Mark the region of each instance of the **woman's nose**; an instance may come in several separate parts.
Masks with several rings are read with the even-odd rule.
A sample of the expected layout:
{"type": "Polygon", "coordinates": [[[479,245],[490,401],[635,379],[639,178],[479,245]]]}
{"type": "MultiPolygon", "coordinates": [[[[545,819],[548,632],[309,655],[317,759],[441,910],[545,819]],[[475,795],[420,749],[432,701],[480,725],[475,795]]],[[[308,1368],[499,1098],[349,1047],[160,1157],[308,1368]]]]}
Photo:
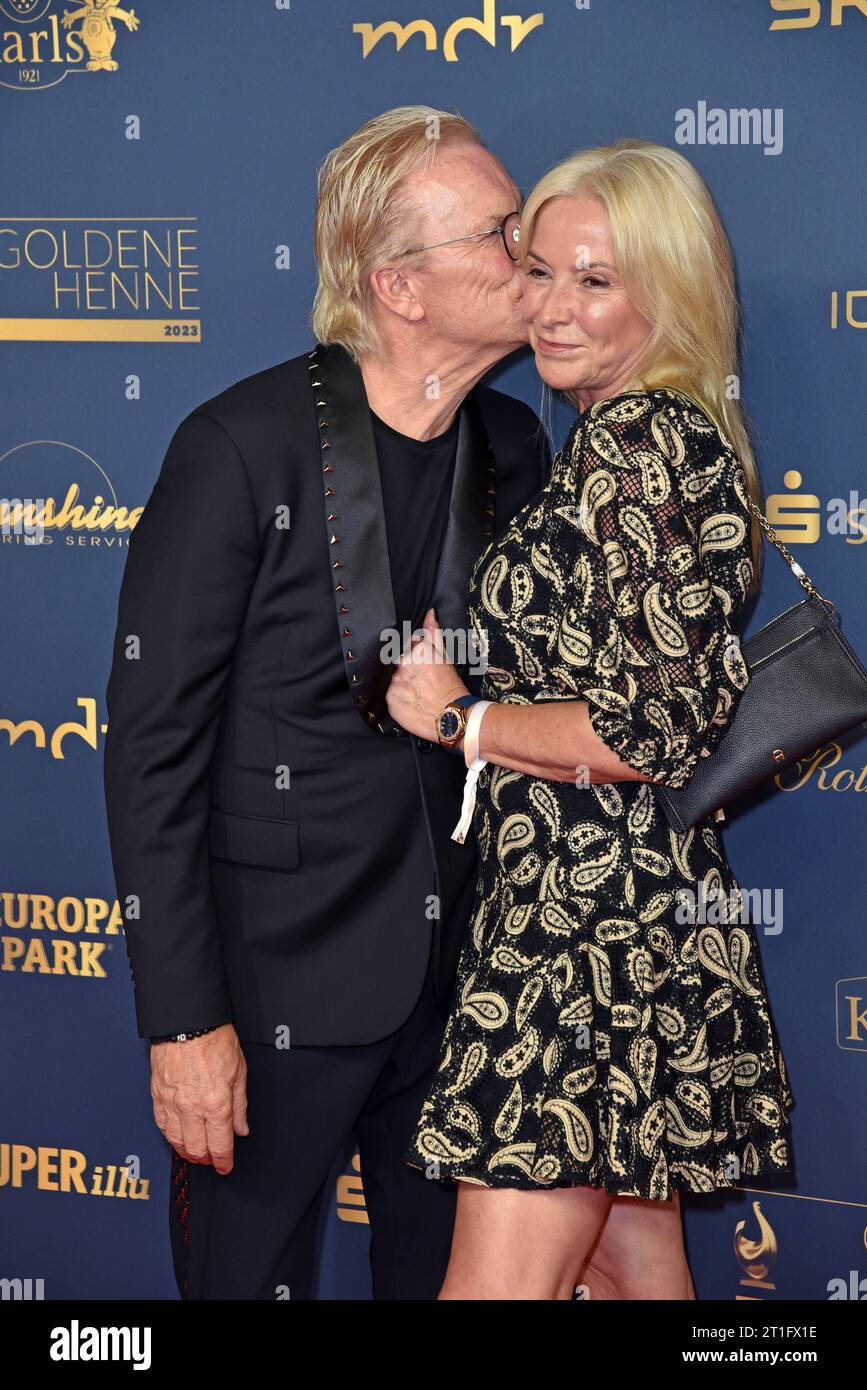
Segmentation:
{"type": "Polygon", "coordinates": [[[536,317],[538,322],[544,325],[552,325],[567,322],[571,317],[571,312],[566,295],[552,286],[548,290],[538,307],[536,317]]]}

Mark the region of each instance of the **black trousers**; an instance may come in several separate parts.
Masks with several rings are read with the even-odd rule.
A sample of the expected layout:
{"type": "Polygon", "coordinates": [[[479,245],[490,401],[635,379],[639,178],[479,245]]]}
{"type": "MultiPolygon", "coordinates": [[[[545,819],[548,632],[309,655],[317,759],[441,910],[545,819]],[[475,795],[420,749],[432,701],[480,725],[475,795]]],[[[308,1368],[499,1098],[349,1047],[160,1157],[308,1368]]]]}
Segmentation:
{"type": "Polygon", "coordinates": [[[236,1137],[233,1171],[221,1177],[211,1165],[189,1164],[171,1152],[170,1225],[175,1275],[182,1299],[263,1299],[315,1297],[317,1235],[326,1181],[336,1156],[352,1132],[359,1146],[362,1178],[371,1231],[370,1256],[374,1299],[433,1300],[441,1287],[449,1257],[456,1192],[456,1185],[427,1178],[405,1162],[404,1154],[437,1065],[444,1023],[435,1006],[430,962],[420,997],[409,1019],[389,1037],[369,1045],[277,1048],[255,1043],[242,1043],[248,1066],[248,1136],[236,1137]]]}

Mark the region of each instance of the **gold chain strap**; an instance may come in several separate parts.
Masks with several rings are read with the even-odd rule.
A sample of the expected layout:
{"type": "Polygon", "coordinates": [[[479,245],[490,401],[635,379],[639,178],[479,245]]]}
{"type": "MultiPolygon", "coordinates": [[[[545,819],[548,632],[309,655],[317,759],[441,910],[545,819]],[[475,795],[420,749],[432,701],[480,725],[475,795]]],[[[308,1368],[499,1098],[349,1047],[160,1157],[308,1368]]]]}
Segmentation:
{"type": "Polygon", "coordinates": [[[817,598],[834,612],[836,608],[833,602],[823,597],[784,543],[780,540],[775,531],[751,497],[747,497],[746,502],[748,509],[755,516],[768,539],[772,542],[784,557],[801,585],[810,595],[817,598]]]}

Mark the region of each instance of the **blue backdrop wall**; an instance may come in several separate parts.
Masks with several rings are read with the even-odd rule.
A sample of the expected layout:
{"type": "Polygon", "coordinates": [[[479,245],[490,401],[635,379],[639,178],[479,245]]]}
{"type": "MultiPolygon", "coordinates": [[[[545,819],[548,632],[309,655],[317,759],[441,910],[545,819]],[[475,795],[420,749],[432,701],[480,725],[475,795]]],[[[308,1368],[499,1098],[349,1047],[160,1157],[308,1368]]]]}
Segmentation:
{"type": "MultiPolygon", "coordinates": [[[[107,679],[116,601],[131,526],[148,495],[174,427],[191,408],[233,381],[307,348],[314,275],[310,233],[316,168],[325,153],[376,111],[413,101],[458,109],[475,122],[526,192],[545,168],[577,148],[633,134],[682,149],[709,181],[735,249],[747,333],[741,395],[757,432],[768,514],[822,592],[838,602],[849,641],[866,652],[867,480],[865,473],[867,281],[865,225],[867,2],[854,0],[529,0],[516,18],[514,0],[228,0],[180,5],[154,0],[117,12],[111,53],[94,1],[0,0],[0,161],[0,498],[45,499],[41,543],[10,513],[0,541],[0,649],[2,1109],[0,1128],[0,1277],[42,1279],[45,1298],[176,1298],[167,1248],[167,1150],[151,1119],[146,1048],[138,1038],[106,838],[101,772],[107,679]],[[376,25],[427,21],[409,33],[376,25]]],[[[866,1088],[867,1000],[863,884],[867,742],[863,730],[816,753],[728,819],[725,843],[740,885],[773,893],[777,911],[761,935],[763,959],[794,1092],[795,1186],[686,1202],[690,1253],[700,1298],[867,1298],[866,1088]]],[[[368,1298],[364,1194],[348,1136],[323,1211],[322,1297],[368,1298]]],[[[782,560],[768,552],[764,590],[748,632],[801,596],[782,560]]],[[[539,382],[526,356],[493,378],[538,409],[539,382]]]]}

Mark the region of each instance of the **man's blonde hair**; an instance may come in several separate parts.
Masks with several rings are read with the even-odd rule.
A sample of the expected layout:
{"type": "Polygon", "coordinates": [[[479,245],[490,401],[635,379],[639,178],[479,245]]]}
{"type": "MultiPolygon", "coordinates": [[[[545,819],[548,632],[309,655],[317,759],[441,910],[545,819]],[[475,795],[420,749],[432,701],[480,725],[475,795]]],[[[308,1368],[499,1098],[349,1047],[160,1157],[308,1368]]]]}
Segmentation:
{"type": "Polygon", "coordinates": [[[425,106],[409,105],[388,110],[370,120],[328,154],[319,171],[314,230],[314,247],[318,270],[318,284],[311,317],[312,330],[319,342],[340,344],[357,360],[359,353],[379,350],[380,343],[370,310],[369,276],[376,266],[409,246],[421,212],[400,186],[409,171],[432,165],[437,149],[447,143],[482,143],[478,130],[460,115],[425,106]]]}
{"type": "MultiPolygon", "coordinates": [[[[648,390],[666,386],[681,390],[703,407],[741,462],[751,498],[761,506],[761,489],[757,467],[740,401],[730,396],[731,383],[738,380],[739,311],[730,245],[708,189],[695,167],[681,154],[661,145],[639,139],[624,139],[610,145],[578,151],[549,170],[534,187],[523,206],[519,251],[525,269],[534,223],[545,203],[557,196],[591,195],[602,202],[608,213],[617,266],[634,307],[652,324],[653,332],[636,373],[623,390],[648,390]]],[[[761,560],[761,527],[753,517],[751,531],[753,574],[749,592],[758,591],[761,560]]],[[[567,398],[577,405],[577,396],[566,391],[567,398]]]]}

